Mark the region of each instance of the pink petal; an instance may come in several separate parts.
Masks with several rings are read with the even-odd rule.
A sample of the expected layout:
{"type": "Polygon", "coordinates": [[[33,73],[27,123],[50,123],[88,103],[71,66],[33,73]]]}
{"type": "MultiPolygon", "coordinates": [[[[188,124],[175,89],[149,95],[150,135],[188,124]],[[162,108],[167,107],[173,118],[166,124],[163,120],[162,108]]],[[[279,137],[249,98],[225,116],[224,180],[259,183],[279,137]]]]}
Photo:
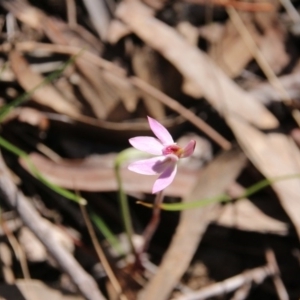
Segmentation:
{"type": "Polygon", "coordinates": [[[156,175],[161,173],[168,167],[168,163],[166,166],[166,161],[167,157],[163,156],[158,156],[160,157],[156,157],[144,160],[140,160],[129,164],[128,169],[134,172],[145,175],[156,175]]]}
{"type": "Polygon", "coordinates": [[[174,141],[172,137],[168,131],[164,126],[154,119],[148,116],[148,121],[151,129],[156,136],[162,143],[164,145],[170,145],[174,144],[174,141]]]}
{"type": "Polygon", "coordinates": [[[177,163],[173,161],[171,161],[168,166],[155,182],[152,189],[152,193],[156,193],[164,189],[172,183],[175,177],[177,170],[177,163]]]}
{"type": "Polygon", "coordinates": [[[163,146],[159,140],[153,137],[149,137],[139,136],[141,137],[136,137],[129,139],[129,143],[135,148],[142,151],[155,155],[160,155],[162,154],[163,146]]]}
{"type": "Polygon", "coordinates": [[[183,150],[183,154],[182,157],[185,158],[183,157],[188,157],[192,155],[194,151],[196,145],[196,141],[195,140],[191,140],[183,150]]]}

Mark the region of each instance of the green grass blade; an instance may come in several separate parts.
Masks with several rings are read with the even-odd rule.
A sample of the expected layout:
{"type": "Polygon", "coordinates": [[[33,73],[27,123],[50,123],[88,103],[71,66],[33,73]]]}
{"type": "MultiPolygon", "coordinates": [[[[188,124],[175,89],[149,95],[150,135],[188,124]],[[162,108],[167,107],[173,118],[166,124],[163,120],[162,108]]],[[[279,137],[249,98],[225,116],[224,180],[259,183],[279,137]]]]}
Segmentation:
{"type": "Polygon", "coordinates": [[[92,221],[95,225],[100,231],[108,242],[114,249],[119,256],[124,255],[124,252],[121,245],[119,241],[109,228],[102,218],[100,216],[93,212],[92,212],[89,214],[92,221]]]}
{"type": "MultiPolygon", "coordinates": [[[[186,203],[164,203],[160,205],[161,209],[171,211],[180,211],[189,209],[193,209],[206,206],[213,203],[222,202],[226,202],[240,199],[249,197],[261,190],[271,185],[276,182],[290,179],[299,178],[300,174],[292,174],[290,175],[280,176],[272,178],[262,180],[247,188],[243,194],[236,198],[232,198],[225,194],[220,195],[206,199],[196,200],[192,202],[186,203]]],[[[152,208],[154,206],[151,204],[140,201],[136,202],[141,205],[152,208]]]]}
{"type": "Polygon", "coordinates": [[[142,157],[146,157],[144,153],[133,148],[129,148],[120,152],[116,157],[114,166],[115,168],[115,173],[117,181],[119,194],[119,200],[121,211],[124,226],[124,230],[127,236],[128,240],[130,244],[131,252],[134,253],[134,246],[132,241],[133,231],[129,206],[127,196],[123,189],[121,176],[120,171],[120,169],[123,163],[127,162],[130,160],[137,159],[142,157]]]}
{"type": "Polygon", "coordinates": [[[38,170],[30,159],[30,157],[25,152],[18,148],[2,137],[0,135],[0,146],[1,146],[7,150],[21,158],[25,159],[26,162],[30,170],[35,177],[52,190],[64,197],[77,203],[82,203],[80,204],[86,205],[86,200],[69,191],[58,186],[52,183],[43,176],[38,170]]]}

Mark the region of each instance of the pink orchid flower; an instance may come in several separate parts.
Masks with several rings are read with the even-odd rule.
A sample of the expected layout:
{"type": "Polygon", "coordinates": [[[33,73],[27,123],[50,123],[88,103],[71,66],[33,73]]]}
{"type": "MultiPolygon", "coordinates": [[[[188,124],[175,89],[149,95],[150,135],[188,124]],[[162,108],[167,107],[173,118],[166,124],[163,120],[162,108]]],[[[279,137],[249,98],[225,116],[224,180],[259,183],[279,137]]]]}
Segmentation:
{"type": "Polygon", "coordinates": [[[128,167],[128,169],[137,173],[147,175],[160,175],[153,185],[152,193],[156,193],[164,189],[172,183],[177,171],[177,163],[180,158],[188,157],[192,155],[195,149],[196,141],[192,140],[183,148],[177,145],[168,131],[164,126],[154,119],[148,116],[148,121],[151,129],[157,138],[144,136],[136,137],[129,139],[130,144],[136,149],[155,155],[159,155],[159,156],[148,159],[138,161],[131,163],[128,167]]]}

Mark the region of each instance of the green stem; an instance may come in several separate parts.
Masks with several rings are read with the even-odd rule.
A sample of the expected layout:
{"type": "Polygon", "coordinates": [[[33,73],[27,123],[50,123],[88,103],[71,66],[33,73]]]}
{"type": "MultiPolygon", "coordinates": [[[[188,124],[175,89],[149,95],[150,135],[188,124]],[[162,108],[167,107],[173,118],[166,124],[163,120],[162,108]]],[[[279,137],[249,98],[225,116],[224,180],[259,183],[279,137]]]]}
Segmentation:
{"type": "Polygon", "coordinates": [[[123,221],[124,229],[128,239],[131,253],[136,253],[134,245],[132,240],[133,234],[133,227],[131,221],[131,216],[127,197],[123,189],[121,177],[120,172],[120,166],[119,164],[115,164],[115,172],[118,186],[118,190],[119,200],[121,211],[123,221]]]}
{"type": "MultiPolygon", "coordinates": [[[[237,200],[249,197],[266,187],[271,185],[276,182],[290,179],[299,178],[300,174],[290,174],[262,180],[246,189],[245,192],[238,197],[234,199],[225,194],[222,194],[214,197],[198,200],[192,202],[186,203],[174,203],[170,204],[166,203],[161,204],[160,207],[162,210],[175,211],[180,211],[189,209],[193,209],[206,206],[213,203],[222,202],[226,202],[230,201],[237,200]]],[[[146,203],[142,201],[138,201],[137,203],[150,208],[154,207],[152,204],[146,203]]]]}
{"type": "Polygon", "coordinates": [[[68,199],[84,205],[86,205],[86,201],[84,198],[80,197],[73,193],[56,185],[52,183],[43,176],[38,170],[34,164],[31,160],[27,153],[18,148],[2,137],[0,135],[0,146],[1,146],[12,153],[13,153],[19,157],[23,158],[26,162],[30,171],[31,171],[32,175],[36,177],[39,180],[45,185],[56,192],[57,193],[68,199]]]}

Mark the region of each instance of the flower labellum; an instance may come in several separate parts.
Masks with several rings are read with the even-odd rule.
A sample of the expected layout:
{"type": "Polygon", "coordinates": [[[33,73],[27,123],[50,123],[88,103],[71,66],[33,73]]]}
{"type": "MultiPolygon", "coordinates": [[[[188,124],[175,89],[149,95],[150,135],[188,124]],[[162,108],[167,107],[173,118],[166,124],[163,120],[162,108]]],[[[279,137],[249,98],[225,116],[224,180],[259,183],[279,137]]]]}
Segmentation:
{"type": "Polygon", "coordinates": [[[192,140],[183,148],[177,145],[168,131],[164,126],[154,119],[150,117],[147,118],[152,131],[156,137],[150,137],[142,136],[129,139],[130,144],[136,149],[158,156],[148,159],[138,161],[131,163],[128,167],[128,169],[137,173],[145,175],[160,175],[153,185],[152,193],[156,193],[164,189],[172,183],[177,171],[177,163],[179,159],[191,156],[195,150],[196,141],[192,140]]]}

